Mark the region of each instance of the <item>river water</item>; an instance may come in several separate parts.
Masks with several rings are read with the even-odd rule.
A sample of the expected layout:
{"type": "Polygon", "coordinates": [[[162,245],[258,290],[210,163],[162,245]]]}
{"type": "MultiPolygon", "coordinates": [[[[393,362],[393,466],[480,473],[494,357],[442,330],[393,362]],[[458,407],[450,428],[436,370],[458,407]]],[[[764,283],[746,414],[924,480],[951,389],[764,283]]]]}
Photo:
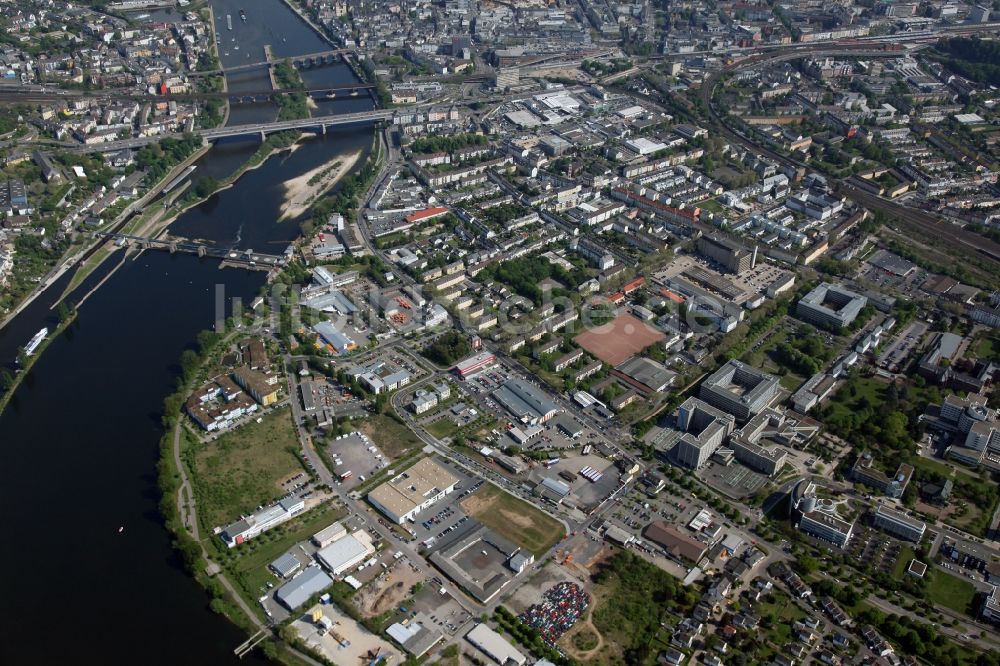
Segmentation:
{"type": "MultiPolygon", "coordinates": [[[[237,663],[232,649],[245,638],[239,630],[208,609],[208,596],[181,568],[159,514],[156,475],[162,399],[174,390],[180,352],[193,346],[196,333],[214,324],[217,285],[224,285],[226,297],[250,302],[264,283],[264,274],[219,268],[215,261],[161,252],[147,252],[123,264],[80,308],[76,322],[44,351],[0,419],[0,520],[5,532],[0,552],[0,570],[5,573],[0,594],[0,664],[26,664],[100,660],[105,663],[190,664],[237,663]]],[[[178,219],[169,232],[240,248],[278,254],[298,233],[297,221],[276,222],[284,195],[282,183],[339,155],[370,146],[372,130],[355,128],[305,140],[296,150],[277,155],[178,219]]],[[[249,3],[247,24],[238,19],[238,2],[213,1],[221,37],[226,37],[225,14],[230,12],[241,48],[223,59],[229,65],[240,64],[234,53],[262,54],[266,43],[279,55],[310,53],[330,48],[281,2],[249,3]]],[[[67,274],[0,331],[0,364],[8,364],[38,328],[57,324],[51,305],[71,276],[67,274]]],[[[257,140],[240,138],[215,147],[199,161],[196,173],[224,177],[257,149],[257,140]]],[[[308,70],[303,76],[309,86],[336,85],[357,81],[345,65],[308,70]]],[[[272,104],[234,105],[229,124],[266,121],[276,115],[272,104]]],[[[316,113],[338,113],[372,108],[369,99],[321,101],[316,113]]],[[[121,261],[117,252],[70,297],[75,303],[121,261]]],[[[230,82],[234,90],[268,88],[266,73],[250,71],[230,82]]],[[[241,663],[262,663],[264,658],[254,652],[241,663]]]]}

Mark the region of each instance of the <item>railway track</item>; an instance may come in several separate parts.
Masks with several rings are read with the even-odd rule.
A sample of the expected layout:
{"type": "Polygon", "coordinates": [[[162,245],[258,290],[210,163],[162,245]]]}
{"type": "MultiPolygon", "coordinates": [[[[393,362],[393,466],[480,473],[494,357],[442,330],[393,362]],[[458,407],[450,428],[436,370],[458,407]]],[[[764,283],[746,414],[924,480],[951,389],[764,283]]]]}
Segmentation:
{"type": "MultiPolygon", "coordinates": [[[[838,190],[849,196],[858,203],[871,210],[880,211],[894,218],[898,226],[910,229],[964,251],[970,250],[1000,265],[1000,244],[978,234],[966,230],[926,211],[902,205],[861,189],[844,180],[838,180],[838,190]]],[[[729,127],[725,120],[712,103],[715,89],[722,75],[746,67],[761,65],[764,61],[757,60],[747,63],[739,63],[722,71],[711,74],[701,88],[701,97],[720,134],[726,138],[783,165],[806,169],[811,168],[805,162],[785,156],[766,146],[757,143],[729,127]]],[[[851,55],[851,49],[844,49],[844,55],[851,55]]],[[[886,56],[891,57],[894,52],[886,52],[886,56]]],[[[774,60],[785,59],[777,55],[774,60]]]]}

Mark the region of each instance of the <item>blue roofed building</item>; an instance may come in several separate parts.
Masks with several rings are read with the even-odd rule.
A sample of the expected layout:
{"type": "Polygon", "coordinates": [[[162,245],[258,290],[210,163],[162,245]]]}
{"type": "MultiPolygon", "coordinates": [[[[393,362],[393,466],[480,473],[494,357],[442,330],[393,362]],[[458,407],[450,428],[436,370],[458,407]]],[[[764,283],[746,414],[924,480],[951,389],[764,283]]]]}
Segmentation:
{"type": "Polygon", "coordinates": [[[281,587],[275,594],[275,599],[289,610],[294,611],[306,602],[314,595],[332,585],[333,580],[317,566],[310,566],[281,587]]]}

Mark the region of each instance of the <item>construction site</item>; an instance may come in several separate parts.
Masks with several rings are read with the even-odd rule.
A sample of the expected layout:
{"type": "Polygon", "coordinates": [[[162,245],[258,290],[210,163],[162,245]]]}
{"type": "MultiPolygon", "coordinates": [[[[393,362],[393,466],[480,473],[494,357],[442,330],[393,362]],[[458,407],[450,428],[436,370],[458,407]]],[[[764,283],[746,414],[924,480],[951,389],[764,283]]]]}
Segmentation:
{"type": "Polygon", "coordinates": [[[319,652],[333,663],[348,665],[373,666],[402,663],[403,655],[387,641],[369,632],[359,624],[343,613],[335,605],[327,603],[314,606],[304,615],[290,625],[307,645],[319,652]]]}

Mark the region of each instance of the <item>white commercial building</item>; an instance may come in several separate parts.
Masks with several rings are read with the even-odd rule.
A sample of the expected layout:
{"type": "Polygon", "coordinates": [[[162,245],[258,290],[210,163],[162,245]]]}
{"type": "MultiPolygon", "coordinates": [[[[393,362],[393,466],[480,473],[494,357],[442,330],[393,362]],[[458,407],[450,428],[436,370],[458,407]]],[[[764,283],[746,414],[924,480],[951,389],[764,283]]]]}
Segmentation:
{"type": "Polygon", "coordinates": [[[375,552],[370,535],[365,531],[359,530],[351,534],[340,538],[317,552],[316,557],[322,565],[334,575],[337,576],[362,562],[375,552]]]}
{"type": "Polygon", "coordinates": [[[413,519],[419,512],[435,503],[443,497],[453,491],[458,479],[442,466],[430,458],[424,458],[408,469],[370,491],[367,498],[373,506],[397,524],[413,519]]]}
{"type": "Polygon", "coordinates": [[[480,623],[466,634],[466,639],[473,645],[501,666],[507,666],[512,663],[518,666],[524,666],[527,662],[526,656],[520,652],[503,637],[484,623],[480,623]]]}

